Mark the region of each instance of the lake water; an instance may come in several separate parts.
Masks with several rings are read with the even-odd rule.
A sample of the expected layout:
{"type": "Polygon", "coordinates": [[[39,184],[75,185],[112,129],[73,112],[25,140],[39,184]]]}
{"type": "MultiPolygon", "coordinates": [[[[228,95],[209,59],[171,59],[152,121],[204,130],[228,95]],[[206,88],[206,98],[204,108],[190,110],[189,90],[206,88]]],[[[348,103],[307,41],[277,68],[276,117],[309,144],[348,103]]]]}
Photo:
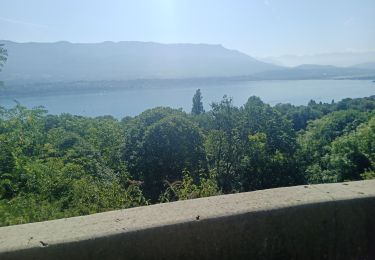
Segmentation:
{"type": "Polygon", "coordinates": [[[306,105],[309,100],[313,99],[317,101],[330,102],[333,98],[336,102],[346,97],[354,98],[375,95],[375,83],[369,80],[300,80],[284,81],[255,81],[229,82],[219,84],[215,86],[202,84],[189,87],[162,87],[134,90],[98,91],[93,93],[75,94],[65,94],[25,97],[12,97],[0,98],[0,105],[7,107],[14,106],[14,99],[18,100],[21,104],[28,107],[43,106],[52,114],[68,113],[89,116],[110,115],[120,118],[128,115],[132,116],[136,115],[149,108],[160,106],[169,106],[175,108],[182,108],[186,111],[190,111],[192,103],[192,98],[197,88],[201,89],[205,109],[209,111],[211,102],[219,102],[224,95],[232,97],[235,105],[239,106],[244,104],[250,96],[254,95],[260,97],[263,101],[272,105],[279,103],[289,103],[297,105],[306,105]]]}

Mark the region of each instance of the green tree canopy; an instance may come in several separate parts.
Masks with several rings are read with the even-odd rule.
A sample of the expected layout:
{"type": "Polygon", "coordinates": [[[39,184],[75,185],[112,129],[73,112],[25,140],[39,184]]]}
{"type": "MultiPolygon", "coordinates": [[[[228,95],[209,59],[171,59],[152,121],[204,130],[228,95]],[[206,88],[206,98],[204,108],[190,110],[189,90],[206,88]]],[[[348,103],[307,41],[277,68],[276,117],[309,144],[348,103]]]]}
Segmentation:
{"type": "Polygon", "coordinates": [[[138,118],[135,118],[127,132],[123,153],[124,159],[127,162],[130,173],[137,180],[142,181],[146,197],[154,201],[156,201],[165,188],[165,182],[174,182],[178,180],[182,180],[184,170],[189,171],[194,178],[198,179],[201,172],[206,172],[205,152],[203,145],[203,137],[199,129],[185,114],[178,110],[174,110],[158,108],[140,115],[138,118]]]}
{"type": "Polygon", "coordinates": [[[234,106],[231,98],[224,96],[221,102],[213,103],[211,110],[202,114],[186,113],[181,110],[162,107],[147,110],[134,118],[128,117],[120,121],[110,116],[102,116],[94,118],[66,114],[49,116],[43,108],[28,109],[19,105],[9,109],[0,106],[0,225],[17,224],[92,213],[115,209],[146,205],[150,202],[162,202],[202,197],[220,194],[311,183],[333,182],[375,178],[375,97],[343,100],[337,103],[319,103],[312,101],[306,106],[293,106],[289,104],[281,104],[274,107],[264,103],[257,97],[252,97],[241,107],[234,106]]]}
{"type": "Polygon", "coordinates": [[[354,131],[344,135],[332,142],[327,160],[328,161],[326,173],[336,181],[359,180],[365,178],[375,177],[375,116],[374,116],[367,122],[362,124],[354,131]]]}

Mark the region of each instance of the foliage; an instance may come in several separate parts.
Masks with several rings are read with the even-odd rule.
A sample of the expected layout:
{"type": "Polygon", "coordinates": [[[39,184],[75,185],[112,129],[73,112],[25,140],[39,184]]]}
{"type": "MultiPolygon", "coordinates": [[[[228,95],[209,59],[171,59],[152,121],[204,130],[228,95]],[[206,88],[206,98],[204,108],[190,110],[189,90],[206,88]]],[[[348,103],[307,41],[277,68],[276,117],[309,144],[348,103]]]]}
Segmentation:
{"type": "Polygon", "coordinates": [[[11,109],[1,109],[0,114],[0,213],[0,225],[23,223],[63,217],[87,214],[108,210],[148,204],[139,187],[129,184],[129,177],[124,162],[120,160],[120,149],[122,141],[123,131],[118,121],[112,118],[89,118],[67,115],[56,116],[48,115],[40,108],[30,110],[18,105],[11,109]]]}
{"type": "Polygon", "coordinates": [[[220,195],[221,193],[218,186],[216,181],[213,175],[207,178],[201,178],[198,184],[194,183],[194,181],[189,172],[184,171],[182,181],[176,181],[172,183],[166,182],[167,188],[164,193],[161,194],[159,200],[162,202],[169,202],[179,200],[184,200],[212,196],[216,195],[220,195]]]}
{"type": "Polygon", "coordinates": [[[356,130],[336,139],[330,146],[331,148],[327,157],[328,164],[326,170],[336,177],[338,181],[369,179],[374,178],[375,164],[375,116],[372,116],[369,121],[360,125],[356,130]]]}
{"type": "MultiPolygon", "coordinates": [[[[66,217],[164,202],[196,198],[229,193],[303,184],[368,179],[375,177],[375,98],[346,99],[336,103],[317,103],[311,100],[307,106],[295,106],[288,104],[279,104],[273,107],[264,103],[258,97],[252,97],[241,107],[234,106],[231,98],[224,96],[220,102],[211,104],[212,110],[205,112],[196,101],[198,110],[189,114],[177,109],[159,107],[147,110],[134,118],[127,117],[120,121],[110,116],[91,118],[66,114],[49,116],[43,108],[28,109],[19,105],[8,109],[0,107],[0,225],[10,225],[66,217]]],[[[195,100],[201,102],[201,92],[197,91],[195,100]]]]}
{"type": "Polygon", "coordinates": [[[7,57],[8,55],[7,51],[4,47],[3,48],[4,44],[0,44],[0,72],[1,70],[1,69],[6,61],[7,61],[7,57]]]}
{"type": "Polygon", "coordinates": [[[307,180],[312,183],[331,182],[338,181],[335,174],[333,177],[330,173],[325,171],[327,162],[328,155],[330,151],[332,142],[341,136],[352,132],[362,123],[368,121],[368,114],[365,112],[361,112],[354,110],[344,110],[333,112],[325,116],[310,123],[305,131],[300,133],[299,140],[300,148],[298,156],[300,157],[303,164],[301,167],[305,170],[307,180]]]}
{"type": "Polygon", "coordinates": [[[205,112],[203,107],[201,91],[198,88],[194,96],[193,97],[193,104],[191,113],[195,115],[197,115],[201,114],[205,112]]]}
{"type": "Polygon", "coordinates": [[[154,201],[156,201],[163,189],[163,181],[173,182],[182,178],[182,172],[186,169],[197,179],[200,172],[206,170],[205,152],[203,146],[203,137],[198,127],[184,114],[178,111],[168,111],[169,114],[159,118],[159,120],[153,118],[159,115],[160,109],[153,111],[147,111],[146,114],[141,114],[139,118],[135,118],[134,122],[130,122],[132,129],[128,131],[126,145],[137,149],[130,150],[125,148],[123,153],[124,159],[128,164],[130,174],[138,180],[143,182],[146,197],[154,201]],[[137,131],[142,131],[143,135],[134,135],[134,127],[137,131]],[[134,151],[137,151],[137,160],[134,160],[134,151]],[[145,120],[149,124],[142,124],[145,120]]]}
{"type": "MultiPolygon", "coordinates": [[[[3,46],[5,45],[1,44],[0,45],[0,73],[2,69],[2,68],[6,62],[7,60],[8,53],[6,49],[3,46]]],[[[4,85],[3,84],[2,80],[1,82],[0,80],[0,86],[4,85]]]]}
{"type": "Polygon", "coordinates": [[[237,126],[239,119],[239,109],[233,106],[231,98],[224,96],[221,102],[212,104],[212,110],[210,114],[212,126],[211,124],[205,143],[209,165],[212,170],[216,172],[217,179],[220,186],[224,192],[229,192],[234,191],[235,174],[241,157],[241,144],[238,139],[238,131],[237,126]]]}

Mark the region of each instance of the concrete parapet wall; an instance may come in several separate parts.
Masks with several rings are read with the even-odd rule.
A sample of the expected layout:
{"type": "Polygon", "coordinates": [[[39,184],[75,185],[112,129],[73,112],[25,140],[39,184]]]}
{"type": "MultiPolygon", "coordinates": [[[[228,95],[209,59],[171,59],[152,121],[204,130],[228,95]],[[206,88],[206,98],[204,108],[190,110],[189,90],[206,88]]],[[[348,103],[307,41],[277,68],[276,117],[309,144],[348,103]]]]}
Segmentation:
{"type": "Polygon", "coordinates": [[[161,259],[375,259],[375,180],[332,184],[289,187],[213,197],[141,207],[57,220],[5,227],[0,228],[0,259],[161,259]]]}

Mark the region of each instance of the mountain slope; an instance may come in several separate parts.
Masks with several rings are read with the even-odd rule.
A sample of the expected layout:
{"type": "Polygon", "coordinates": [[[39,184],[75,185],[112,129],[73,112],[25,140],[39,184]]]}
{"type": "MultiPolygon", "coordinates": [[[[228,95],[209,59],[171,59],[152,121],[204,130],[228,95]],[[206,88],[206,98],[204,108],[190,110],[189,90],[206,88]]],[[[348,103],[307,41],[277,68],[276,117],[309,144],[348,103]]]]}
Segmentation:
{"type": "Polygon", "coordinates": [[[358,64],[371,62],[375,62],[375,51],[370,51],[366,52],[347,52],[327,53],[307,55],[285,55],[277,57],[267,57],[260,59],[263,61],[276,64],[293,67],[303,64],[331,65],[335,66],[344,67],[352,66],[358,64]]]}
{"type": "Polygon", "coordinates": [[[351,67],[356,68],[368,69],[375,70],[375,62],[369,62],[367,63],[358,64],[351,67]]]}
{"type": "Polygon", "coordinates": [[[168,78],[226,77],[252,74],[270,70],[278,70],[278,66],[265,63],[237,51],[227,49],[219,45],[195,44],[164,44],[144,42],[108,42],[89,44],[79,44],[66,42],[46,43],[18,43],[7,41],[0,41],[8,50],[8,61],[0,77],[6,82],[45,82],[86,80],[90,81],[101,80],[122,80],[155,78],[159,79],[168,78]]]}
{"type": "Polygon", "coordinates": [[[283,80],[290,80],[313,79],[333,79],[352,78],[371,77],[375,77],[375,70],[365,68],[351,67],[337,67],[329,65],[322,65],[305,64],[291,68],[285,68],[273,71],[267,71],[258,73],[253,75],[253,79],[283,80]]]}

